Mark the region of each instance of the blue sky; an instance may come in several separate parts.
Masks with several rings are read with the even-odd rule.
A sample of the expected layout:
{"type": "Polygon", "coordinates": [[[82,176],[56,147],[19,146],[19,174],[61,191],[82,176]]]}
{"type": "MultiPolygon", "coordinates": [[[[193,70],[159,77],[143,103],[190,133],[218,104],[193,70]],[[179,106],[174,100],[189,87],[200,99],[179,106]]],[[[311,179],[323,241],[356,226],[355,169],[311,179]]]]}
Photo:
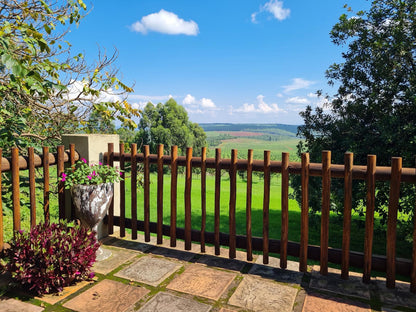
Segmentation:
{"type": "MultiPolygon", "coordinates": [[[[332,95],[336,90],[328,86],[324,71],[333,63],[342,61],[341,54],[345,47],[337,47],[331,43],[329,32],[341,14],[346,13],[345,0],[303,1],[252,0],[248,1],[225,0],[195,1],[123,0],[116,3],[111,0],[86,0],[90,11],[78,28],[74,28],[68,36],[74,52],[84,52],[88,61],[93,62],[97,55],[99,46],[110,54],[116,47],[119,55],[115,64],[119,69],[123,83],[134,84],[134,91],[129,97],[129,102],[139,107],[150,101],[154,103],[165,102],[170,96],[187,109],[190,119],[195,122],[270,123],[301,124],[302,120],[298,113],[308,105],[321,105],[314,93],[320,88],[332,95]]],[[[356,11],[367,8],[370,4],[364,0],[354,0],[347,3],[356,11]]]]}

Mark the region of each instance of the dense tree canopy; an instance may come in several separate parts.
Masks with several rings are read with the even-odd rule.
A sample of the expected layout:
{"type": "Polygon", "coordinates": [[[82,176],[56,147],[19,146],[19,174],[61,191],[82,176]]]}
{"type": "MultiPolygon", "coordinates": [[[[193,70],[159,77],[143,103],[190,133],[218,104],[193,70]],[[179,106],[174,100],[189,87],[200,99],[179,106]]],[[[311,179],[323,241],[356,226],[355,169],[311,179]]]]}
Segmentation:
{"type": "Polygon", "coordinates": [[[70,43],[65,40],[65,36],[71,26],[79,23],[86,11],[86,6],[82,0],[0,0],[0,144],[5,150],[12,146],[23,148],[27,145],[52,144],[59,142],[62,133],[78,130],[85,125],[94,110],[104,120],[119,119],[124,126],[136,127],[131,117],[138,116],[139,112],[131,107],[125,100],[124,94],[133,90],[124,84],[116,77],[117,71],[111,66],[116,55],[110,56],[100,55],[95,65],[88,65],[82,54],[72,54],[70,43]]]}
{"type": "Polygon", "coordinates": [[[171,98],[165,104],[159,103],[156,106],[149,102],[142,111],[142,117],[139,123],[139,130],[135,140],[139,146],[145,145],[149,145],[151,153],[157,153],[157,144],[164,144],[165,152],[170,152],[171,145],[177,145],[181,152],[185,151],[187,147],[193,147],[195,154],[199,154],[202,147],[206,145],[206,136],[204,130],[197,124],[189,121],[187,112],[183,107],[177,104],[175,100],[171,98]]]}
{"type": "MultiPolygon", "coordinates": [[[[343,14],[330,33],[334,44],[348,47],[343,54],[344,63],[331,65],[326,74],[330,85],[338,85],[338,91],[333,97],[326,96],[326,105],[313,109],[309,106],[300,114],[304,119],[304,125],[299,128],[299,134],[306,139],[298,148],[299,154],[306,151],[310,153],[312,161],[320,161],[322,150],[332,150],[332,162],[343,163],[344,152],[354,152],[354,164],[366,165],[366,154],[377,154],[377,165],[390,166],[392,156],[403,156],[403,166],[414,167],[416,145],[416,2],[400,0],[374,0],[368,12],[354,12],[348,7],[349,15],[343,14]]],[[[380,183],[376,204],[379,212],[385,217],[388,200],[388,185],[380,183]]],[[[407,187],[402,190],[401,210],[410,212],[414,205],[412,188],[407,187]]],[[[311,205],[314,210],[320,210],[320,181],[315,181],[314,191],[311,195],[311,205]]],[[[342,210],[342,188],[335,185],[332,194],[334,204],[333,208],[342,210]]],[[[363,184],[356,183],[354,192],[356,209],[361,209],[360,200],[365,199],[363,184]]],[[[297,193],[299,199],[299,182],[295,182],[297,193]]],[[[334,178],[333,184],[337,183],[334,178]]]]}

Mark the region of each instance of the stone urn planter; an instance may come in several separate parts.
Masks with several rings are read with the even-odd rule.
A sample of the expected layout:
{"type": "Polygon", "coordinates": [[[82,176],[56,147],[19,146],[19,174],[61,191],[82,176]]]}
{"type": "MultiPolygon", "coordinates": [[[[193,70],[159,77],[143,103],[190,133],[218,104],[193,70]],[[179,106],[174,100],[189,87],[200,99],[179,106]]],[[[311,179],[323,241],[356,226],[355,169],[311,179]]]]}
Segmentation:
{"type": "MultiPolygon", "coordinates": [[[[97,185],[82,185],[76,184],[71,187],[70,191],[76,212],[76,215],[80,220],[83,225],[98,233],[98,227],[100,223],[104,218],[108,211],[114,192],[114,188],[113,183],[102,183],[97,185]]],[[[105,251],[101,247],[96,251],[97,261],[103,260],[107,258],[111,255],[111,252],[105,251]]],[[[98,237],[96,233],[97,242],[98,241],[98,237]]]]}

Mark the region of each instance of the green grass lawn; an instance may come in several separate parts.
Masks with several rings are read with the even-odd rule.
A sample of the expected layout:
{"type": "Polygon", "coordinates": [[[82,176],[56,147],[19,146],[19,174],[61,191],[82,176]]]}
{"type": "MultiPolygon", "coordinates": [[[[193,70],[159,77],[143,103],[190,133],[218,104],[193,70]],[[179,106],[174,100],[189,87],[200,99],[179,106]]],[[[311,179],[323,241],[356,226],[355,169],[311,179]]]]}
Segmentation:
{"type": "MultiPolygon", "coordinates": [[[[281,203],[280,180],[280,175],[273,174],[271,180],[270,205],[270,238],[280,239],[281,223],[281,214],[280,207],[281,203]]],[[[253,175],[252,206],[252,230],[253,236],[262,237],[263,181],[258,177],[253,175]]],[[[236,228],[237,234],[245,235],[246,199],[246,182],[237,176],[236,228]]],[[[194,174],[192,184],[192,228],[197,230],[201,228],[201,184],[200,177],[194,174]]],[[[228,216],[230,187],[228,174],[223,174],[221,182],[221,203],[220,232],[228,232],[228,216]]],[[[215,176],[207,175],[207,184],[206,195],[207,210],[206,231],[214,232],[215,176]]],[[[300,238],[300,208],[296,200],[289,200],[289,240],[299,242],[300,238]]],[[[356,251],[363,251],[364,239],[364,217],[353,215],[352,227],[351,250],[356,251]]],[[[342,217],[332,213],[330,217],[329,236],[329,246],[335,248],[342,248],[342,217]]],[[[178,175],[177,227],[184,227],[184,196],[185,182],[184,175],[178,175]]],[[[386,235],[376,216],[373,249],[373,253],[385,255],[386,235]]],[[[157,174],[151,174],[150,199],[150,222],[157,222],[157,174]]],[[[309,221],[309,244],[320,245],[320,215],[311,215],[309,221]]],[[[163,213],[164,224],[170,224],[170,175],[164,175],[164,190],[163,213]]],[[[411,243],[402,239],[397,239],[397,257],[411,258],[411,243]]],[[[131,212],[129,178],[126,182],[126,217],[130,218],[131,212]]],[[[138,219],[143,220],[143,192],[138,190],[138,219]]]]}
{"type": "MultiPolygon", "coordinates": [[[[265,149],[271,151],[271,160],[281,160],[281,156],[282,152],[286,152],[290,153],[290,161],[298,161],[299,159],[296,153],[296,146],[299,141],[299,139],[288,138],[283,140],[273,141],[268,141],[252,138],[241,137],[237,138],[222,140],[222,143],[215,147],[221,148],[221,153],[223,158],[230,158],[232,148],[238,150],[238,159],[247,159],[247,153],[248,149],[253,149],[253,155],[254,159],[263,159],[263,154],[265,149]]],[[[210,150],[209,157],[214,157],[215,153],[215,149],[213,146],[210,150]]]]}

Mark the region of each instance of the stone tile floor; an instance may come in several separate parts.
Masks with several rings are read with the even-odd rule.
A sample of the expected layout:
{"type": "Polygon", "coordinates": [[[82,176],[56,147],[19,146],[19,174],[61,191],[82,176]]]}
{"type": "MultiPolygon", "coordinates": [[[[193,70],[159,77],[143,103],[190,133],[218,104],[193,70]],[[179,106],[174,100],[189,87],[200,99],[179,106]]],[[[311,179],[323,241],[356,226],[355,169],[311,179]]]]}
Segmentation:
{"type": "Polygon", "coordinates": [[[176,249],[169,248],[169,240],[165,240],[163,245],[156,245],[153,239],[150,243],[143,243],[144,239],[140,235],[137,241],[111,236],[103,241],[104,248],[113,252],[111,257],[95,264],[96,277],[94,281],[81,283],[67,288],[60,295],[47,295],[39,298],[28,295],[7,284],[7,276],[0,277],[0,288],[2,295],[0,299],[0,311],[25,311],[29,312],[48,311],[77,311],[81,312],[98,311],[138,311],[142,312],[157,311],[175,312],[180,311],[193,312],[282,311],[306,312],[341,311],[416,311],[416,295],[409,292],[409,283],[397,282],[397,289],[387,289],[383,278],[374,278],[370,284],[362,284],[360,274],[351,273],[349,281],[341,281],[339,271],[330,269],[328,276],[320,276],[318,266],[312,266],[307,274],[298,272],[298,263],[289,261],[287,270],[279,269],[279,259],[271,257],[268,265],[263,265],[262,256],[255,256],[253,261],[247,263],[245,252],[238,252],[235,260],[228,259],[228,249],[221,249],[221,256],[213,256],[213,248],[207,246],[205,254],[199,253],[200,246],[194,243],[190,252],[183,250],[183,242],[178,241],[176,249]]]}

